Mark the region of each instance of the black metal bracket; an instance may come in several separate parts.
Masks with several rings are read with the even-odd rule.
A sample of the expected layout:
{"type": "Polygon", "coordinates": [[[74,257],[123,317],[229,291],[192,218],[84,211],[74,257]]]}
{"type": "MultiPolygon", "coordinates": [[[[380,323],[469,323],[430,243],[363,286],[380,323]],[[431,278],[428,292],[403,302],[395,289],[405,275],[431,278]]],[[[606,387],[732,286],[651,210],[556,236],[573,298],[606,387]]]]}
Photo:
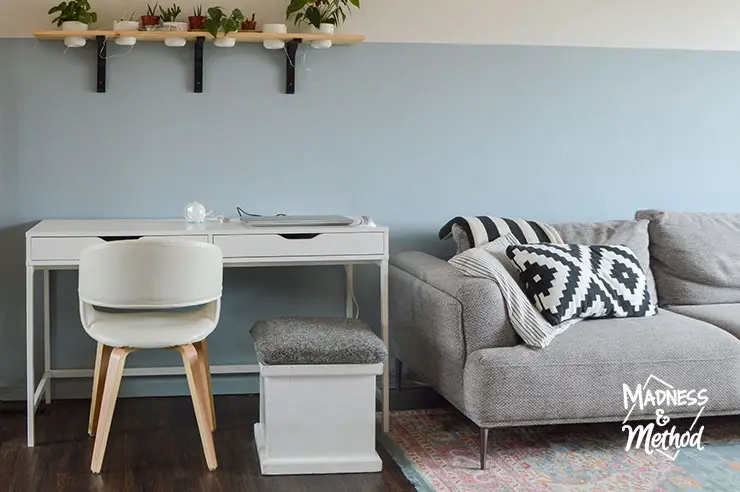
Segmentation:
{"type": "Polygon", "coordinates": [[[205,37],[197,37],[194,46],[194,93],[203,93],[203,50],[205,41],[205,37]]]}
{"type": "MultiPolygon", "coordinates": [[[[296,56],[298,47],[303,41],[299,38],[295,38],[285,43],[286,63],[286,94],[295,94],[296,62],[296,56]]],[[[107,84],[107,45],[105,36],[96,36],[97,49],[96,54],[97,76],[97,84],[96,89],[98,93],[105,93],[107,84]]],[[[195,93],[203,93],[203,68],[205,36],[200,36],[195,39],[194,48],[194,85],[193,89],[195,93]]]]}
{"type": "Polygon", "coordinates": [[[106,93],[106,71],[107,53],[106,36],[96,36],[97,46],[96,56],[97,62],[97,93],[106,93]]]}
{"type": "Polygon", "coordinates": [[[295,78],[296,56],[298,45],[303,41],[300,39],[294,39],[286,43],[286,66],[287,70],[286,85],[286,94],[295,94],[295,78]]]}

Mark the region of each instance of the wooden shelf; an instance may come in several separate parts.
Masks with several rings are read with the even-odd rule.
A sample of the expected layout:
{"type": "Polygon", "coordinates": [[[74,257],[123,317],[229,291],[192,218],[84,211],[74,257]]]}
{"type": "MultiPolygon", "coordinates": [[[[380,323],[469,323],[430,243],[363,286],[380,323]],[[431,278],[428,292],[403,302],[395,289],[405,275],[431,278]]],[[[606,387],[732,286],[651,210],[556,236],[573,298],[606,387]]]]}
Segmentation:
{"type": "MultiPolygon", "coordinates": [[[[213,40],[213,36],[206,31],[183,31],[149,30],[127,31],[101,30],[75,31],[47,30],[33,32],[35,37],[41,40],[62,40],[68,37],[78,37],[95,40],[97,47],[95,54],[97,69],[97,92],[102,93],[106,92],[106,75],[107,47],[108,41],[123,37],[132,37],[140,41],[161,42],[169,38],[184,38],[192,41],[194,49],[194,80],[193,91],[197,93],[203,92],[203,71],[204,45],[207,40],[213,40]]],[[[320,33],[273,33],[251,32],[234,32],[225,36],[233,38],[238,42],[260,43],[266,40],[285,40],[286,71],[286,93],[291,94],[295,93],[295,78],[296,52],[299,44],[306,42],[328,40],[337,45],[349,45],[363,42],[366,37],[358,35],[331,35],[320,33]]]]}
{"type": "MultiPolygon", "coordinates": [[[[78,31],[47,30],[34,32],[34,36],[41,40],[62,40],[67,37],[81,37],[89,39],[97,39],[100,35],[106,39],[114,39],[118,37],[133,37],[140,41],[163,41],[167,38],[175,37],[195,40],[199,37],[203,37],[207,40],[212,40],[213,36],[209,33],[204,31],[124,31],[102,30],[78,31]]],[[[342,45],[358,44],[364,41],[366,37],[359,35],[330,35],[318,33],[286,33],[235,32],[227,34],[238,42],[252,42],[257,43],[269,39],[277,39],[285,41],[299,40],[308,42],[318,40],[331,40],[333,44],[342,45]]]]}

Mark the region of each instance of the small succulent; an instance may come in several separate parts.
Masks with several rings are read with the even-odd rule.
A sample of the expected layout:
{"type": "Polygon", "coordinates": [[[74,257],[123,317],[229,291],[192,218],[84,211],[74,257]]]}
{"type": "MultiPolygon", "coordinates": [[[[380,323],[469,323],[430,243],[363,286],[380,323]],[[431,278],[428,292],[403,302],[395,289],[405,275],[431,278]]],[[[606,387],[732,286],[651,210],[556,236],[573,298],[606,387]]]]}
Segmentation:
{"type": "Polygon", "coordinates": [[[158,2],[156,2],[153,7],[151,4],[147,4],[147,8],[146,15],[149,16],[156,16],[157,14],[158,2]]]}
{"type": "Polygon", "coordinates": [[[175,22],[182,11],[180,7],[173,3],[172,7],[167,9],[163,9],[160,5],[159,9],[161,16],[162,21],[167,22],[175,22]]]}

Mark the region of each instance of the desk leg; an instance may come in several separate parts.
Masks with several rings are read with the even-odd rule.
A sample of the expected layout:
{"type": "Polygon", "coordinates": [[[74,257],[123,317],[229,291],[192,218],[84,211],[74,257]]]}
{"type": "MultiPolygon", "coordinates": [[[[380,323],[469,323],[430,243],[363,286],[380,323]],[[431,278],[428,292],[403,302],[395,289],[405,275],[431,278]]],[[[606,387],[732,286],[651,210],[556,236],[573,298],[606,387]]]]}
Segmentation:
{"type": "Polygon", "coordinates": [[[27,356],[27,445],[32,448],[35,444],[35,407],[34,396],[35,386],[34,363],[34,267],[26,267],[26,334],[27,356]]]}
{"type": "MultiPolygon", "coordinates": [[[[51,346],[50,323],[50,269],[44,269],[43,274],[44,287],[43,288],[44,296],[43,300],[44,310],[44,361],[45,375],[49,374],[51,367],[51,346]]],[[[46,404],[51,403],[52,394],[51,391],[51,380],[48,380],[46,384],[45,393],[45,400],[46,404]]]]}
{"type": "MultiPolygon", "coordinates": [[[[380,264],[380,317],[382,338],[387,350],[389,349],[389,299],[388,276],[388,260],[382,260],[380,264]]],[[[382,391],[383,395],[382,402],[383,432],[389,432],[389,366],[388,355],[384,364],[382,379],[382,391]]]]}
{"type": "Polygon", "coordinates": [[[353,265],[349,264],[345,265],[346,281],[346,317],[351,319],[354,315],[354,284],[353,265]]]}

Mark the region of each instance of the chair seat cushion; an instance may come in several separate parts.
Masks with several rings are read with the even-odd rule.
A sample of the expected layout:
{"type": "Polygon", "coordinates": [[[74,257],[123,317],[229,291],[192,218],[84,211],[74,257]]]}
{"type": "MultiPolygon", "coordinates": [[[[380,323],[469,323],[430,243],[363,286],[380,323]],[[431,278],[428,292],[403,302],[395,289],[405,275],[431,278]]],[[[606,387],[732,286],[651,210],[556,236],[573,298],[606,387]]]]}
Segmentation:
{"type": "Polygon", "coordinates": [[[667,309],[676,313],[709,323],[718,327],[740,339],[740,304],[734,303],[732,304],[692,305],[667,307],[667,309]]]}
{"type": "Polygon", "coordinates": [[[100,343],[113,347],[128,347],[145,349],[164,348],[198,342],[206,338],[215,328],[215,324],[199,310],[175,312],[129,312],[124,314],[112,312],[97,311],[87,331],[91,337],[100,343]]]}
{"type": "MultiPolygon", "coordinates": [[[[624,406],[623,384],[627,384],[633,391],[638,384],[644,385],[651,374],[683,391],[707,389],[709,399],[703,414],[717,414],[735,412],[740,408],[740,342],[733,336],[716,326],[660,309],[656,317],[586,320],[573,326],[553,340],[547,348],[537,350],[524,346],[485,349],[476,351],[468,357],[464,371],[464,387],[466,414],[479,425],[496,426],[603,421],[622,421],[628,413],[624,406]]],[[[646,406],[642,412],[636,409],[632,416],[655,418],[654,407],[646,406]]],[[[697,408],[674,408],[673,417],[697,408]]]]}
{"type": "Polygon", "coordinates": [[[387,354],[384,344],[369,328],[365,323],[359,320],[346,318],[289,318],[266,319],[256,322],[250,331],[253,338],[258,359],[261,363],[269,365],[330,364],[373,364],[383,362],[387,354]]]}

